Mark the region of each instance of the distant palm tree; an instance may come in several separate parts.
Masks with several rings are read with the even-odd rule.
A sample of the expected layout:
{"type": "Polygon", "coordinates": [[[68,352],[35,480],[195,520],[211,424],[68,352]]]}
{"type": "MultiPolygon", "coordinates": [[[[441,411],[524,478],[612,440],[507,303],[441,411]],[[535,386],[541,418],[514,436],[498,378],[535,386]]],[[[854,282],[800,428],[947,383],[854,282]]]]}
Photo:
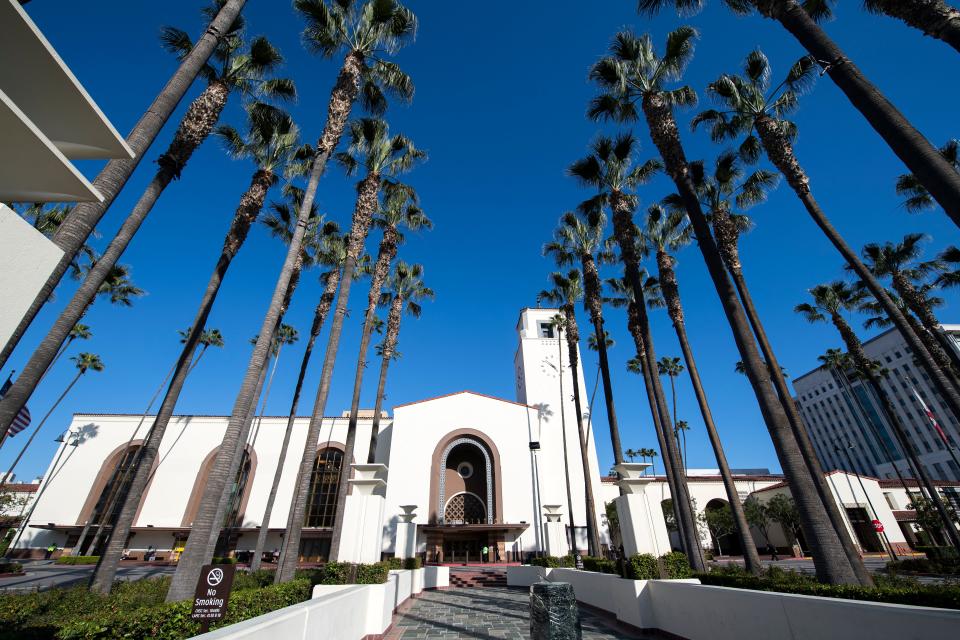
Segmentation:
{"type": "Polygon", "coordinates": [[[120,158],[109,161],[93,182],[93,186],[102,197],[102,201],[84,202],[71,209],[69,216],[58,225],[53,241],[63,251],[63,255],[0,352],[0,368],[4,365],[12,352],[44,304],[52,297],[54,290],[68,269],[75,264],[78,253],[83,252],[88,238],[95,233],[95,228],[115,199],[197,76],[201,74],[215,50],[223,45],[223,39],[238,27],[239,14],[245,4],[245,0],[217,0],[206,13],[209,23],[203,35],[188,54],[182,57],[180,65],[133,128],[126,141],[132,153],[131,159],[120,158]]]}
{"type": "Polygon", "coordinates": [[[637,451],[631,448],[629,448],[624,451],[624,455],[628,458],[631,463],[634,462],[635,458],[639,456],[643,456],[643,450],[637,451]]]}
{"type": "Polygon", "coordinates": [[[386,330],[383,342],[376,348],[381,361],[370,442],[367,458],[368,463],[375,463],[382,407],[385,393],[388,367],[391,361],[400,357],[397,347],[403,312],[418,319],[422,313],[421,301],[434,298],[434,291],[423,283],[423,266],[418,264],[409,265],[400,259],[394,267],[392,276],[386,283],[386,291],[381,294],[381,304],[388,307],[386,330]]]}
{"type": "Polygon", "coordinates": [[[647,450],[650,458],[651,464],[651,471],[655,476],[655,459],[658,455],[657,451],[651,448],[647,450]]]}
{"type": "MultiPolygon", "coordinates": [[[[605,403],[615,464],[623,463],[619,429],[616,415],[607,353],[606,332],[604,328],[602,284],[597,265],[598,257],[601,263],[610,259],[605,253],[603,240],[606,224],[606,217],[598,206],[582,216],[569,211],[563,215],[551,241],[544,245],[543,254],[553,256],[558,266],[568,266],[579,261],[585,287],[584,305],[590,316],[599,357],[599,366],[604,388],[605,403]]],[[[590,410],[592,423],[593,405],[590,410]]]]}
{"type": "MultiPolygon", "coordinates": [[[[725,5],[738,15],[749,15],[756,12],[766,18],[779,22],[810,54],[806,57],[821,68],[820,75],[829,75],[837,86],[901,160],[926,185],[954,222],[960,227],[960,175],[938,156],[935,149],[929,142],[861,71],[817,23],[832,17],[832,3],[818,0],[726,0],[725,5]]],[[[638,12],[652,14],[667,5],[673,5],[680,14],[687,15],[698,12],[705,0],[638,0],[638,12]]],[[[917,2],[909,2],[910,8],[916,10],[917,2]]]]}
{"type": "MultiPolygon", "coordinates": [[[[854,570],[839,531],[835,529],[807,465],[785,410],[773,388],[770,373],[764,366],[742,307],[727,272],[699,200],[673,112],[674,107],[694,104],[697,94],[688,86],[667,89],[668,84],[679,80],[693,56],[695,29],[683,26],[667,35],[663,55],[658,54],[648,33],[639,36],[624,31],[615,36],[610,55],[595,63],[589,76],[600,84],[601,94],[592,101],[588,114],[596,119],[611,118],[621,121],[634,121],[642,115],[648,126],[649,133],[684,204],[701,252],[747,370],[749,379],[802,517],[808,542],[813,546],[817,576],[824,582],[869,584],[870,574],[854,570]]],[[[699,546],[695,523],[691,522],[689,534],[699,546]]]]}
{"type": "MultiPolygon", "coordinates": [[[[596,555],[600,549],[593,490],[587,447],[587,437],[585,432],[579,383],[579,371],[578,356],[579,334],[575,311],[576,303],[581,300],[584,294],[583,278],[578,269],[571,269],[568,273],[556,272],[549,275],[552,288],[541,292],[538,298],[560,307],[561,313],[552,320],[558,340],[558,349],[561,349],[561,331],[566,341],[573,388],[573,396],[578,430],[584,486],[589,555],[596,555]]],[[[574,557],[578,555],[567,454],[567,440],[563,407],[566,399],[563,394],[562,385],[563,375],[562,350],[558,353],[557,372],[561,387],[560,399],[561,409],[561,423],[564,453],[565,475],[567,483],[568,518],[570,523],[572,550],[574,557]]]]}
{"type": "MultiPolygon", "coordinates": [[[[908,212],[917,213],[934,208],[936,203],[924,185],[911,173],[899,175],[895,185],[897,195],[905,196],[904,205],[908,212]]],[[[960,171],[960,139],[951,139],[939,148],[939,153],[956,171],[960,171]]]]}
{"type": "Polygon", "coordinates": [[[91,589],[105,594],[110,589],[134,518],[160,445],[185,383],[197,348],[229,267],[243,245],[254,222],[260,214],[269,191],[295,161],[299,146],[299,130],[287,113],[273,106],[257,102],[246,106],[247,127],[244,135],[231,126],[221,126],[216,132],[231,156],[253,161],[254,169],[249,186],[242,195],[225,237],[223,245],[202,297],[192,325],[177,360],[172,378],[144,445],[137,452],[136,471],[115,526],[91,582],[91,589]]]}
{"type": "MultiPolygon", "coordinates": [[[[911,328],[907,320],[879,282],[833,225],[813,195],[809,178],[795,155],[792,142],[796,135],[796,126],[784,117],[799,105],[799,94],[812,82],[815,75],[815,62],[804,57],[793,65],[779,86],[770,90],[770,63],[761,50],[755,50],[745,59],[743,75],[724,75],[708,85],[708,90],[727,111],[707,110],[694,118],[693,126],[703,123],[711,123],[711,137],[717,141],[741,136],[745,137],[740,146],[740,153],[750,159],[756,159],[762,150],[783,175],[812,219],[888,314],[922,366],[953,411],[960,416],[960,392],[911,328]]],[[[949,170],[960,185],[960,175],[950,166],[949,170]]]]}
{"type": "Polygon", "coordinates": [[[863,0],[863,7],[871,13],[884,15],[901,20],[907,25],[922,31],[924,35],[939,39],[960,52],[960,11],[942,0],[916,0],[912,1],[894,0],[863,0]]]}
{"type": "Polygon", "coordinates": [[[66,340],[51,363],[49,369],[43,374],[45,376],[62,355],[76,339],[86,340],[93,336],[88,325],[77,322],[71,330],[66,340]]]}
{"type": "Polygon", "coordinates": [[[82,352],[70,358],[75,364],[77,373],[44,416],[37,424],[33,431],[3,477],[0,485],[5,485],[13,473],[17,465],[39,431],[53,412],[81,377],[89,370],[99,372],[103,370],[104,366],[98,355],[86,352],[82,352]]]}
{"type": "MultiPolygon", "coordinates": [[[[812,323],[830,321],[841,335],[858,374],[869,383],[871,390],[878,401],[885,418],[911,463],[917,476],[930,494],[945,523],[951,522],[949,516],[919,458],[910,436],[901,421],[887,394],[880,385],[878,377],[879,363],[868,358],[859,339],[842,314],[857,309],[864,294],[841,280],[819,285],[809,290],[814,303],[803,303],[796,306],[795,311],[812,323]]],[[[953,526],[947,526],[948,534],[952,543],[960,550],[960,534],[953,526]]]]}
{"type": "Polygon", "coordinates": [[[670,379],[673,421],[676,422],[677,416],[677,402],[675,386],[675,379],[686,369],[681,362],[679,357],[671,357],[663,356],[657,363],[657,367],[659,375],[665,375],[670,379]]]}

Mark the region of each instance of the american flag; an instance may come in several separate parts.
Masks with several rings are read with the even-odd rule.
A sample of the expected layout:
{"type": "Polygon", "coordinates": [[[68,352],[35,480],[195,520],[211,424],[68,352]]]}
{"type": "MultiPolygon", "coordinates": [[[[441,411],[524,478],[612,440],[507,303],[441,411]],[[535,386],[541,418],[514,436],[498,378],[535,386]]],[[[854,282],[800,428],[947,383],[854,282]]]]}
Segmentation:
{"type": "MultiPolygon", "coordinates": [[[[28,408],[25,404],[11,424],[7,434],[11,438],[28,427],[31,421],[31,416],[28,408]]],[[[3,397],[12,385],[12,373],[0,389],[0,400],[3,397]]]]}
{"type": "Polygon", "coordinates": [[[951,444],[945,433],[939,424],[933,413],[926,404],[915,388],[913,388],[913,393],[921,406],[928,419],[945,445],[949,448],[951,444]]]}

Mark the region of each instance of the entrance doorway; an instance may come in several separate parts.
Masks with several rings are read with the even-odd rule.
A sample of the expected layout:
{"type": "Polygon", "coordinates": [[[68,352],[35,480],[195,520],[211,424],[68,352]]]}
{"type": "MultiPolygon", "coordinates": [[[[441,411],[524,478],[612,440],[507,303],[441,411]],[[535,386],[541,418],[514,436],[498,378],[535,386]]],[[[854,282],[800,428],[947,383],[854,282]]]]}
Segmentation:
{"type": "Polygon", "coordinates": [[[883,552],[884,550],[882,543],[865,508],[861,507],[851,508],[847,506],[846,510],[857,539],[862,549],[867,552],[883,552]]]}
{"type": "Polygon", "coordinates": [[[474,536],[445,536],[443,542],[443,557],[445,562],[471,564],[469,563],[490,562],[489,544],[487,536],[472,535],[474,536]],[[485,558],[482,553],[484,546],[488,546],[488,553],[485,558]]]}

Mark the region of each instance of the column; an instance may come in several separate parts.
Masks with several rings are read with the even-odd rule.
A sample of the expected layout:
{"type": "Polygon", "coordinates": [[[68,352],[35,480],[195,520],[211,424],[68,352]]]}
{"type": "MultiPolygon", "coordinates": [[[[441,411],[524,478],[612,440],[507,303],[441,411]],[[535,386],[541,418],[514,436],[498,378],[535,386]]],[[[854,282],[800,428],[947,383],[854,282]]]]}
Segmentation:
{"type": "Polygon", "coordinates": [[[346,499],[341,541],[338,557],[331,559],[338,562],[369,563],[377,562],[381,559],[382,541],[382,528],[384,509],[387,468],[384,464],[352,464],[353,478],[348,481],[351,487],[346,499]]]}
{"type": "Polygon", "coordinates": [[[402,512],[399,516],[400,519],[397,525],[395,542],[394,546],[395,550],[395,557],[400,558],[411,558],[416,556],[417,548],[417,525],[413,521],[416,516],[417,505],[400,505],[402,512]]]}
{"type": "Polygon", "coordinates": [[[615,467],[622,477],[619,484],[625,493],[614,500],[617,510],[625,555],[629,557],[635,554],[648,553],[658,557],[671,551],[668,533],[660,504],[649,499],[646,488],[653,478],[644,474],[645,470],[651,463],[623,463],[615,467]]]}
{"type": "Polygon", "coordinates": [[[545,516],[547,521],[544,524],[544,531],[545,551],[548,556],[561,557],[568,555],[569,551],[565,529],[565,525],[562,521],[562,505],[543,505],[545,516]]]}

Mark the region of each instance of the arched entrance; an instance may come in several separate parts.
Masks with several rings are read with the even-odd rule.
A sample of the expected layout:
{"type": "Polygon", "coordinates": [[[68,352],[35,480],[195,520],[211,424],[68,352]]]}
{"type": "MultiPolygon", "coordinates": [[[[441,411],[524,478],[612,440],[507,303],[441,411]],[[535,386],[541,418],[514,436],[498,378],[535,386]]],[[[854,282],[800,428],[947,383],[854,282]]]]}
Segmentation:
{"type": "MultiPolygon", "coordinates": [[[[89,525],[82,540],[77,536],[72,540],[68,540],[68,546],[79,543],[81,548],[79,555],[99,555],[108,539],[108,535],[125,503],[134,477],[136,464],[143,440],[137,440],[118,448],[107,457],[97,477],[82,509],[78,524],[89,525]]],[[[139,501],[138,512],[146,494],[145,490],[139,501]]]]}
{"type": "Polygon", "coordinates": [[[713,546],[719,555],[742,555],[743,552],[739,537],[736,533],[736,528],[729,502],[717,498],[709,501],[705,506],[705,514],[713,546]]]}
{"type": "Polygon", "coordinates": [[[331,534],[335,521],[339,488],[344,456],[342,448],[327,446],[317,451],[311,477],[303,526],[305,535],[301,538],[300,557],[303,562],[319,562],[328,560],[331,543],[331,534]]]}

